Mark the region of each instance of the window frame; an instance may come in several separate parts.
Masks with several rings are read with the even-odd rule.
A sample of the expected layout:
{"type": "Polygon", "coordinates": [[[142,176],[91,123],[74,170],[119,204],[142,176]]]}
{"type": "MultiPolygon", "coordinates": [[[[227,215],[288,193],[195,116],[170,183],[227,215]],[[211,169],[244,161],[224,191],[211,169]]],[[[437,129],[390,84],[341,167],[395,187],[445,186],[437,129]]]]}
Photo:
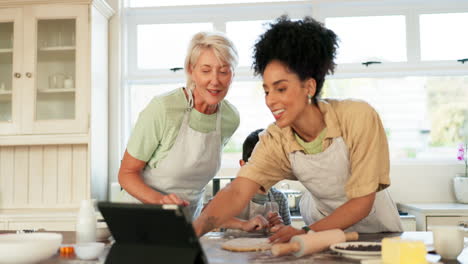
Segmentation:
{"type": "MultiPolygon", "coordinates": [[[[467,75],[468,69],[468,63],[463,64],[456,61],[421,61],[420,57],[421,51],[420,47],[419,14],[460,13],[468,12],[468,2],[461,0],[427,0],[395,1],[387,0],[379,1],[313,0],[311,1],[295,1],[268,3],[225,4],[212,5],[135,8],[124,7],[122,48],[123,52],[122,107],[123,119],[121,124],[122,138],[121,146],[124,150],[131,131],[130,110],[130,85],[150,83],[155,84],[169,83],[185,81],[185,74],[183,70],[173,73],[168,70],[141,70],[137,68],[136,34],[138,25],[199,22],[212,22],[215,30],[226,32],[225,23],[229,21],[262,20],[274,19],[283,14],[283,10],[289,10],[288,15],[293,18],[309,15],[322,22],[328,17],[376,16],[397,15],[404,15],[406,19],[406,36],[407,62],[389,62],[371,65],[367,67],[359,63],[349,63],[337,65],[334,75],[327,75],[327,79],[400,77],[424,75],[429,76],[441,76],[445,75],[460,76],[467,75]]],[[[236,70],[236,75],[234,81],[253,81],[261,78],[254,76],[251,68],[239,66],[236,70]]],[[[398,160],[397,163],[429,163],[426,161],[416,160],[398,160]]],[[[457,163],[447,159],[447,163],[453,164],[457,163]]],[[[179,65],[173,67],[183,67],[183,62],[179,65]]]]}
{"type": "Polygon", "coordinates": [[[328,76],[328,78],[373,77],[402,77],[416,75],[466,75],[467,69],[467,65],[454,60],[422,61],[420,57],[421,51],[419,20],[419,15],[426,14],[453,13],[461,13],[468,12],[468,2],[457,0],[430,0],[426,1],[415,0],[411,1],[351,1],[347,2],[343,1],[332,1],[319,3],[314,17],[322,22],[327,18],[332,17],[386,16],[395,15],[401,15],[405,16],[406,24],[406,34],[407,62],[388,62],[366,66],[359,63],[348,63],[337,65],[334,75],[328,76]]]}

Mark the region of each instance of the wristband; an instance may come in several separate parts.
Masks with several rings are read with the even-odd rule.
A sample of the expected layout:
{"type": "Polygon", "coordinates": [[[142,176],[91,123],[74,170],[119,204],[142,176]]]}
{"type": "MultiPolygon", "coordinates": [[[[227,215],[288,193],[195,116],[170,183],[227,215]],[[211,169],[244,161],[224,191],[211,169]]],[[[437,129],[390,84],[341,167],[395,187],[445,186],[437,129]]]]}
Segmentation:
{"type": "Polygon", "coordinates": [[[301,228],[305,231],[306,235],[308,232],[315,232],[308,226],[306,225],[301,228]]]}

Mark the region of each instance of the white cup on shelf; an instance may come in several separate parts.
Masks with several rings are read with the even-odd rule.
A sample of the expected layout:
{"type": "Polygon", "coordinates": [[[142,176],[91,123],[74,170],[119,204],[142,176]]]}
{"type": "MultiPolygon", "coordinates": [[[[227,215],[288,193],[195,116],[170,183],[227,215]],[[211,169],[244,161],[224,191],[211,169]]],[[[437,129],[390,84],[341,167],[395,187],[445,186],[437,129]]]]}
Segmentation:
{"type": "Polygon", "coordinates": [[[74,83],[72,78],[71,77],[67,77],[64,81],[64,88],[70,89],[74,87],[74,83]]]}
{"type": "Polygon", "coordinates": [[[4,82],[0,82],[0,92],[2,92],[6,91],[6,87],[4,82]]]}

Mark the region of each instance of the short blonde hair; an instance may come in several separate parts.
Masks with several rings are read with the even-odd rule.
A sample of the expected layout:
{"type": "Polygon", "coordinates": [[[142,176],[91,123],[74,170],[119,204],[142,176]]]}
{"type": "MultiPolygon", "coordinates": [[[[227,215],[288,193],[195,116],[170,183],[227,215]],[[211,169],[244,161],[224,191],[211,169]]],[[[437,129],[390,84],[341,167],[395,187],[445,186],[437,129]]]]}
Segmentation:
{"type": "Polygon", "coordinates": [[[192,89],[194,88],[194,84],[190,74],[189,69],[190,65],[195,65],[199,58],[203,50],[212,49],[219,61],[225,62],[229,64],[232,71],[237,67],[238,59],[238,54],[236,49],[232,41],[227,38],[224,33],[220,32],[200,32],[194,35],[189,45],[187,54],[184,66],[187,79],[186,87],[192,89]]]}

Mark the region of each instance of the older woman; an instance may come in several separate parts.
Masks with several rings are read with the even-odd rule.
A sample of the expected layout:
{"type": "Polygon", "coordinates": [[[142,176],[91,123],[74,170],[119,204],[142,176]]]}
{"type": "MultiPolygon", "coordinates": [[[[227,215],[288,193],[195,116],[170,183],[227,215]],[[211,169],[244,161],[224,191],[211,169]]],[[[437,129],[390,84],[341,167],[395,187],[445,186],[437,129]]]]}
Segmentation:
{"type": "Polygon", "coordinates": [[[281,242],[287,241],[293,236],[311,231],[319,231],[336,228],[367,232],[403,231],[396,207],[386,190],[390,183],[388,146],[385,132],[377,112],[367,103],[357,100],[348,100],[318,99],[326,74],[333,71],[335,65],[334,60],[337,44],[337,36],[320,23],[309,17],[299,21],[292,21],[283,16],[265,33],[261,36],[255,46],[254,67],[256,73],[262,75],[266,104],[276,120],[264,133],[260,135],[260,140],[247,164],[241,168],[235,181],[227,188],[219,192],[194,225],[196,232],[202,234],[223,222],[226,218],[239,212],[259,188],[267,190],[282,179],[299,180],[308,190],[307,201],[301,203],[301,213],[308,225],[299,230],[289,225],[276,228],[276,233],[270,237],[270,241],[281,242]],[[227,201],[230,201],[230,208],[223,206],[227,201]]]}
{"type": "Polygon", "coordinates": [[[123,201],[157,204],[174,204],[188,206],[193,217],[197,217],[201,210],[204,187],[215,175],[220,167],[222,149],[239,125],[239,115],[234,106],[224,99],[230,87],[238,58],[237,52],[232,42],[221,33],[209,32],[202,32],[195,35],[190,43],[185,63],[187,82],[186,86],[154,98],[140,114],[128,143],[119,172],[119,182],[123,189],[123,201]]]}

